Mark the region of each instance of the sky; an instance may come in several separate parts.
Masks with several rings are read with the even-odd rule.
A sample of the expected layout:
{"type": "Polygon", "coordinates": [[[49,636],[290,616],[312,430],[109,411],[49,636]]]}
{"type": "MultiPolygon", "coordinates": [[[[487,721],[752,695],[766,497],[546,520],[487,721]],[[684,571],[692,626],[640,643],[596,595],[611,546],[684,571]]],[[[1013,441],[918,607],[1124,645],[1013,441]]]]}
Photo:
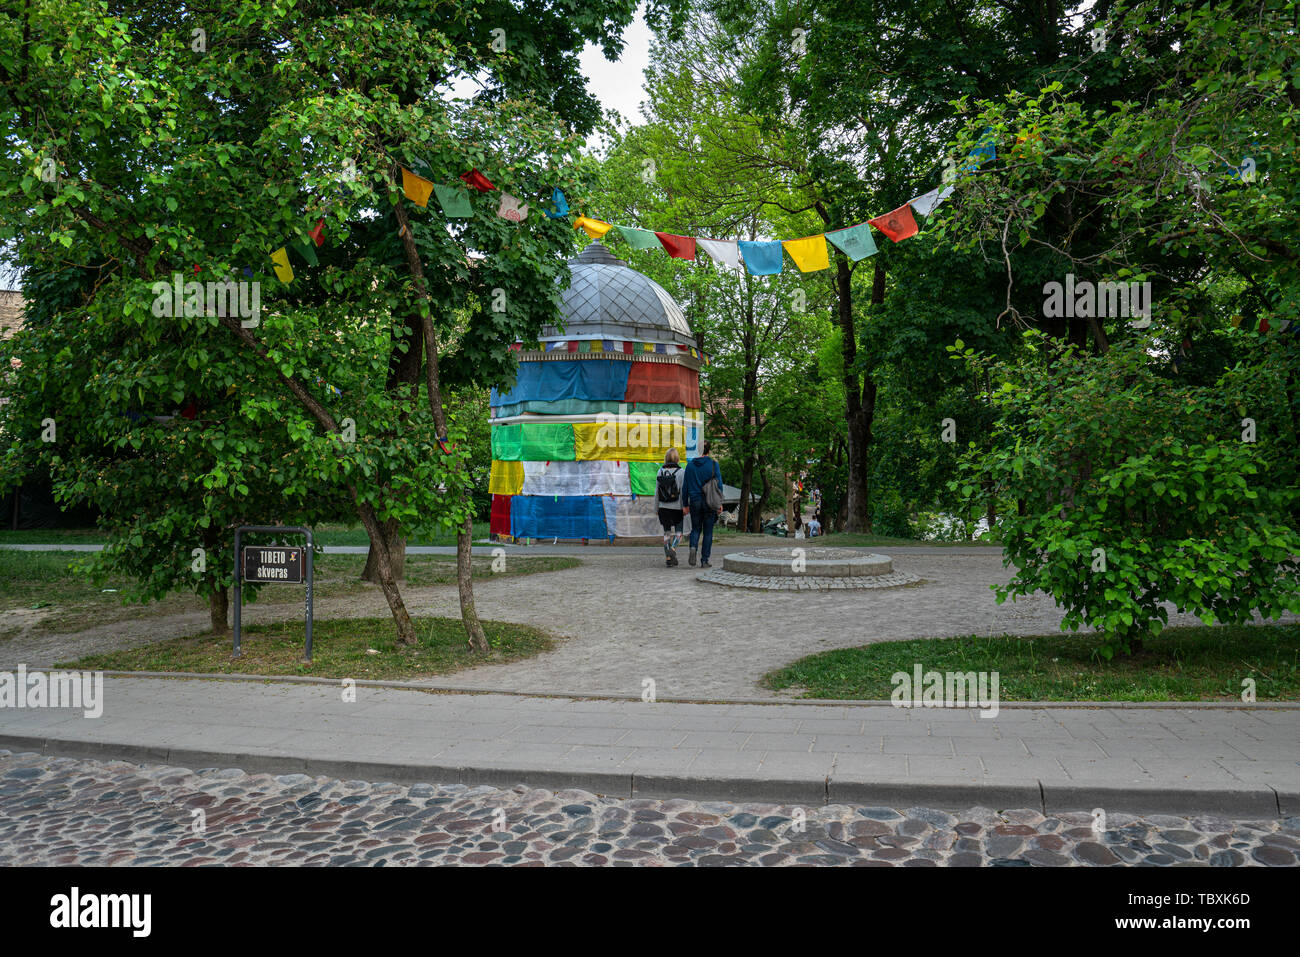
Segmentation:
{"type": "Polygon", "coordinates": [[[581,69],[586,78],[589,91],[599,99],[603,108],[616,110],[629,122],[635,124],[641,122],[639,106],[644,96],[644,72],[649,63],[649,53],[652,34],[644,19],[644,4],[638,10],[635,21],[626,28],[623,34],[624,46],[620,59],[615,63],[608,62],[598,45],[588,44],[580,56],[581,69]]]}

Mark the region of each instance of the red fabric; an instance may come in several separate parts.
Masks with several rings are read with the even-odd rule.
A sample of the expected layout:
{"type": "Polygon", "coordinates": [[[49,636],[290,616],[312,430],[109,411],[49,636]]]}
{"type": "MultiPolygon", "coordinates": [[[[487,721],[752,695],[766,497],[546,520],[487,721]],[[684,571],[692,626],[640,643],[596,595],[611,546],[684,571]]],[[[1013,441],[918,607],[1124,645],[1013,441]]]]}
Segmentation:
{"type": "Polygon", "coordinates": [[[633,353],[633,343],[630,341],[622,341],[622,351],[625,353],[633,353]]]}
{"type": "Polygon", "coordinates": [[[492,498],[492,504],[490,520],[490,534],[511,535],[511,505],[512,497],[507,495],[494,494],[492,498]]]}
{"type": "Polygon", "coordinates": [[[680,403],[690,408],[700,408],[699,373],[682,365],[645,362],[633,362],[628,384],[625,401],[647,403],[680,403]]]}
{"type": "Polygon", "coordinates": [[[909,205],[905,204],[897,209],[875,219],[869,220],[870,224],[890,238],[894,242],[916,235],[918,231],[918,227],[915,221],[909,205]]]}
{"type": "Polygon", "coordinates": [[[578,346],[579,344],[577,340],[570,340],[567,344],[567,351],[571,353],[576,353],[578,350],[578,346]]]}
{"type": "Polygon", "coordinates": [[[309,234],[314,241],[316,246],[319,247],[323,245],[323,234],[322,234],[324,219],[319,218],[313,230],[309,234]]]}
{"type": "Polygon", "coordinates": [[[481,173],[476,168],[470,171],[461,175],[460,178],[473,188],[480,192],[485,192],[493,190],[497,188],[481,173]]]}
{"type": "Polygon", "coordinates": [[[671,257],[694,261],[696,253],[696,238],[688,237],[660,232],[655,233],[660,240],[664,248],[671,257]]]}

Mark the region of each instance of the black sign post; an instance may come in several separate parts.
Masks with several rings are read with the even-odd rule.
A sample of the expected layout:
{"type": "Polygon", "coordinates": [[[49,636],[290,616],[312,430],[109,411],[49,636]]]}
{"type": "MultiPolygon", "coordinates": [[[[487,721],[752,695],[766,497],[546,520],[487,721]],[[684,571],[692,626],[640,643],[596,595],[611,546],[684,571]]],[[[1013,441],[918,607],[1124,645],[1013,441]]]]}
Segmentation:
{"type": "Polygon", "coordinates": [[[235,554],[233,640],[233,658],[239,658],[241,653],[242,581],[265,583],[302,583],[304,579],[304,557],[306,590],[305,661],[310,663],[312,655],[313,595],[313,538],[311,530],[304,527],[272,526],[240,526],[235,531],[234,550],[235,554]],[[306,546],[247,546],[241,550],[241,537],[244,532],[280,534],[303,534],[306,539],[306,546]]]}

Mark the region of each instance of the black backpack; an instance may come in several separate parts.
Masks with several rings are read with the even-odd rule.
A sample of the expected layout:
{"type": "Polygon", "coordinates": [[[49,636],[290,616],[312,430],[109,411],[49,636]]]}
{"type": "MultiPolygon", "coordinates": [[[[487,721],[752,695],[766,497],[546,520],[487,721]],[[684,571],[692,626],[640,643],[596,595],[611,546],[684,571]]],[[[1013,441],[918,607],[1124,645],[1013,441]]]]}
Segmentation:
{"type": "Polygon", "coordinates": [[[680,488],[678,482],[677,473],[681,471],[680,468],[676,468],[671,472],[666,473],[662,469],[657,476],[657,498],[659,502],[669,503],[676,502],[680,496],[680,488]]]}

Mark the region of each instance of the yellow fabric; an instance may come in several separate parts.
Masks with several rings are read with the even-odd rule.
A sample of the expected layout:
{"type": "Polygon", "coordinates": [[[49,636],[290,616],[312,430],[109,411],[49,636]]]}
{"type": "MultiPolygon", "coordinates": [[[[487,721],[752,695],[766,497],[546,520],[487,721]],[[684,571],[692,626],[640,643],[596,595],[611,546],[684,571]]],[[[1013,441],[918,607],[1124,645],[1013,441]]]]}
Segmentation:
{"type": "Polygon", "coordinates": [[[596,460],[662,462],[669,447],[675,447],[684,459],[686,447],[685,427],[681,424],[670,424],[657,417],[645,416],[645,421],[629,415],[621,422],[575,423],[573,427],[575,442],[575,459],[580,460],[596,460]]]}
{"type": "Polygon", "coordinates": [[[489,483],[489,493],[493,494],[510,495],[520,494],[524,480],[524,472],[523,461],[506,461],[492,460],[489,483]]]}
{"type": "Polygon", "coordinates": [[[271,258],[274,265],[274,270],[276,275],[279,280],[287,284],[293,282],[294,274],[289,262],[286,247],[281,247],[271,254],[271,258]]]}
{"type": "Polygon", "coordinates": [[[431,181],[417,175],[403,167],[402,171],[403,189],[406,197],[420,207],[426,207],[434,185],[431,181]]]}
{"type": "Polygon", "coordinates": [[[829,268],[829,260],[824,233],[820,235],[793,240],[783,241],[782,245],[801,272],[816,271],[829,268]]]}
{"type": "Polygon", "coordinates": [[[583,228],[592,239],[599,239],[612,228],[611,224],[581,216],[574,223],[574,228],[583,228]]]}

